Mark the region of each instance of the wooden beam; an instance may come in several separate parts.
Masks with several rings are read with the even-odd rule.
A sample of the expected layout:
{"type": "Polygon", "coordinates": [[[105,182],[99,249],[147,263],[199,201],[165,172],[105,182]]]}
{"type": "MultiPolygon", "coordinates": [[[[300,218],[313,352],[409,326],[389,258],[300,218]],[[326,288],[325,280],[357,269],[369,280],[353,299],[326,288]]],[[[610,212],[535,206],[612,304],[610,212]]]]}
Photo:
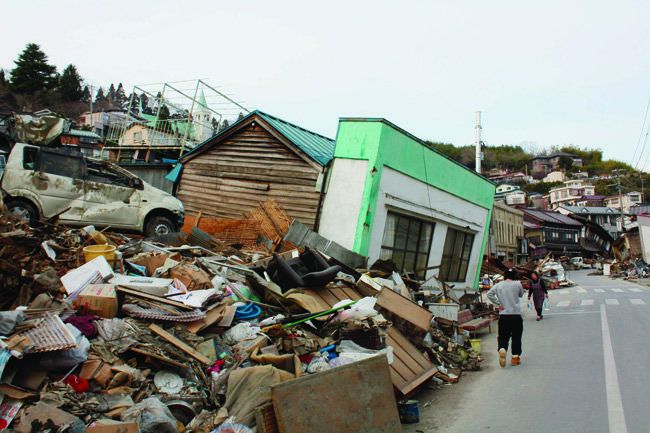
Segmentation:
{"type": "Polygon", "coordinates": [[[149,327],[150,330],[170,343],[176,347],[199,361],[207,365],[211,365],[213,363],[208,358],[189,346],[185,343],[158,326],[152,323],[149,327]]]}

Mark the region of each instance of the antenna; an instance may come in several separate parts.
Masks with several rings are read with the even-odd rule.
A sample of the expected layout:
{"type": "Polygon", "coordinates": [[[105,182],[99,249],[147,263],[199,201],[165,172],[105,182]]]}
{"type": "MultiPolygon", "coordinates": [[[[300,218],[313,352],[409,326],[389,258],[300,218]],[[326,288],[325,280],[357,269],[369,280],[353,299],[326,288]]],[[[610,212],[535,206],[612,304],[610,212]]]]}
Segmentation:
{"type": "Polygon", "coordinates": [[[476,114],[476,158],[475,167],[477,174],[481,174],[482,170],[481,169],[482,155],[483,157],[482,151],[481,144],[481,129],[482,131],[481,122],[481,111],[477,111],[476,114]]]}

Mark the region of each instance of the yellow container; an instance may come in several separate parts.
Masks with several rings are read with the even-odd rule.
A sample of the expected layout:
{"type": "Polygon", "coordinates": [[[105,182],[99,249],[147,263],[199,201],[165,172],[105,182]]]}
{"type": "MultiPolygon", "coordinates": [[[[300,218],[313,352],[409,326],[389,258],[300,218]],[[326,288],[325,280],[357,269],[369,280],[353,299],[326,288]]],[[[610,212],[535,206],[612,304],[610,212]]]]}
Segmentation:
{"type": "Polygon", "coordinates": [[[470,341],[472,349],[478,354],[481,354],[481,340],[479,339],[471,339],[470,341]]]}
{"type": "Polygon", "coordinates": [[[108,261],[114,260],[115,256],[115,246],[109,245],[89,245],[91,246],[84,247],[83,251],[85,256],[85,261],[88,262],[100,256],[102,256],[108,261]]]}

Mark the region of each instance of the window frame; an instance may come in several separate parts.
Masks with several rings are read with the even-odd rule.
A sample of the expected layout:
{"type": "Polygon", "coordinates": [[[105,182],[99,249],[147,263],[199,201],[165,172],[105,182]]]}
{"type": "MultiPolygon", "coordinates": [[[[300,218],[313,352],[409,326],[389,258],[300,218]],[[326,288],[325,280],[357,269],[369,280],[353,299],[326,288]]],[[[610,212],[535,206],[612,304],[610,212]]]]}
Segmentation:
{"type": "Polygon", "coordinates": [[[443,248],[443,252],[438,277],[445,282],[462,282],[466,281],[470,258],[473,251],[476,237],[476,233],[456,229],[452,227],[448,227],[443,248]],[[453,256],[461,258],[452,261],[453,256]],[[463,236],[459,240],[459,234],[463,236]]]}
{"type": "Polygon", "coordinates": [[[423,256],[425,268],[430,258],[432,243],[436,225],[434,222],[425,220],[410,215],[388,210],[386,218],[386,222],[380,248],[380,257],[383,259],[389,259],[393,261],[398,269],[400,274],[407,272],[411,272],[415,275],[417,279],[423,279],[426,272],[418,268],[418,264],[423,256]],[[385,244],[386,240],[386,230],[388,227],[388,222],[391,217],[395,217],[395,230],[392,241],[392,245],[385,244]],[[398,228],[400,225],[400,220],[406,220],[407,222],[403,247],[398,247],[398,228]],[[419,226],[415,242],[415,249],[409,248],[411,231],[411,227],[413,223],[419,223],[419,226]],[[413,266],[413,270],[405,270],[405,266],[407,262],[406,256],[414,253],[413,266]],[[426,227],[430,227],[430,232],[428,242],[426,246],[422,246],[422,237],[425,232],[426,227]],[[398,264],[395,258],[395,252],[403,254],[398,264]],[[390,256],[385,256],[386,252],[390,252],[390,256]]]}

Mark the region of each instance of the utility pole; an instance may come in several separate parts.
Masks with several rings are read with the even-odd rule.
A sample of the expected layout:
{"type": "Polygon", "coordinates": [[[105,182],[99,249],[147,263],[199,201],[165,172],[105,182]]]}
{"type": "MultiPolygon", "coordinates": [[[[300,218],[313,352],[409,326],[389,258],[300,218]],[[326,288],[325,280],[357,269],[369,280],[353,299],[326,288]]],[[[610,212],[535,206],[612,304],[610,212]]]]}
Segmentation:
{"type": "Polygon", "coordinates": [[[616,173],[617,180],[617,184],[619,195],[620,212],[621,230],[619,231],[623,232],[624,230],[624,213],[622,197],[622,191],[620,179],[620,173],[621,169],[616,169],[612,171],[616,173]]]}
{"type": "Polygon", "coordinates": [[[476,114],[476,163],[475,161],[476,172],[481,175],[482,169],[481,164],[482,160],[483,153],[482,155],[481,140],[481,111],[477,111],[476,114]]]}
{"type": "Polygon", "coordinates": [[[93,105],[93,96],[92,85],[90,85],[90,120],[92,131],[93,132],[95,132],[94,126],[93,105]]]}

